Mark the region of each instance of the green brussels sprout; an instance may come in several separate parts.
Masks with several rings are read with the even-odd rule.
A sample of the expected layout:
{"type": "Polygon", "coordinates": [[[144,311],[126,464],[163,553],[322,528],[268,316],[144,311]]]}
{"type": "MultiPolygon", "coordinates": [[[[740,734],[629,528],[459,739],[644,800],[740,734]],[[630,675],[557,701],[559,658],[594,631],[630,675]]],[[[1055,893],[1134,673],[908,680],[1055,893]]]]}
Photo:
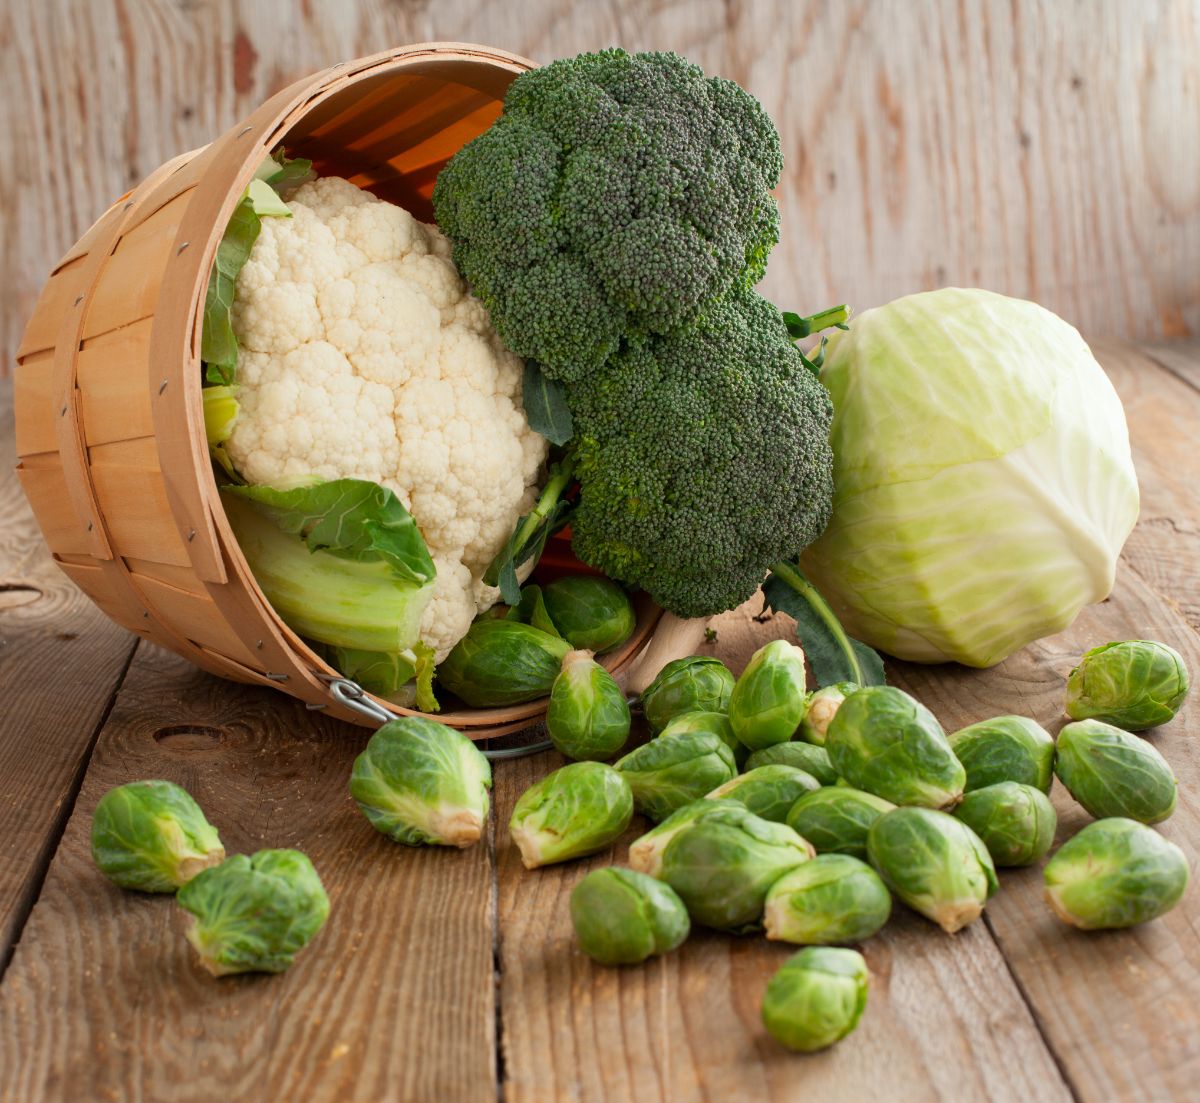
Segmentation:
{"type": "Polygon", "coordinates": [[[772,885],[766,897],[764,919],[767,939],[805,944],[825,944],[861,941],[875,934],[888,920],[891,910],[891,896],[877,873],[862,860],[843,854],[820,855],[787,873],[772,885]]]}
{"type": "Polygon", "coordinates": [[[111,880],[123,888],[152,892],[174,892],[204,870],[221,862],[226,854],[218,835],[192,797],[181,787],[163,779],[129,783],[109,790],[98,802],[91,824],[91,851],[97,867],[111,880]]]}
{"type": "Polygon", "coordinates": [[[966,774],[936,718],[922,705],[897,687],[868,686],[847,697],[828,728],[826,747],[835,770],[853,786],[897,803],[939,809],[954,806],[962,797],[966,774]]]}
{"type": "Polygon", "coordinates": [[[590,651],[579,650],[568,653],[563,661],[562,670],[553,683],[546,720],[547,730],[556,749],[569,758],[579,760],[607,759],[621,750],[629,738],[631,722],[630,711],[623,692],[610,674],[593,659],[590,651]]]}
{"type": "Polygon", "coordinates": [[[1159,917],[1173,908],[1181,900],[1189,880],[1189,864],[1182,850],[1150,828],[1131,819],[1115,817],[1092,822],[1059,848],[1044,868],[1045,896],[1060,920],[1083,930],[1126,928],[1159,917]]]}
{"type": "Polygon", "coordinates": [[[804,654],[800,647],[778,638],[756,651],[734,686],[729,701],[729,718],[735,734],[741,743],[754,750],[791,740],[799,727],[806,709],[806,680],[804,654]]]}
{"type": "Polygon", "coordinates": [[[698,711],[679,714],[669,721],[659,734],[658,738],[666,738],[690,732],[709,732],[718,736],[733,753],[736,766],[740,769],[749,755],[748,749],[738,741],[725,713],[710,711],[698,711]]]}
{"type": "Polygon", "coordinates": [[[828,727],[845,699],[860,688],[857,683],[847,681],[835,683],[815,690],[809,695],[806,710],[800,726],[800,738],[813,745],[824,746],[827,736],[828,727]]]}
{"type": "Polygon", "coordinates": [[[1111,643],[1089,650],[1067,678],[1065,709],[1072,720],[1095,719],[1129,730],[1141,730],[1163,724],[1174,718],[1189,691],[1189,675],[1182,656],[1171,647],[1157,641],[1134,640],[1111,643]]]}
{"type": "Polygon", "coordinates": [[[983,842],[992,858],[994,865],[1007,867],[1031,865],[1046,854],[1053,842],[1057,824],[1057,815],[1046,794],[1034,786],[1006,781],[968,792],[961,803],[954,809],[953,815],[971,828],[983,842]]]}
{"type": "Polygon", "coordinates": [[[577,939],[584,952],[603,965],[637,964],[650,957],[672,951],[683,943],[690,932],[690,921],[685,906],[673,889],[662,881],[633,870],[611,867],[591,871],[575,886],[570,899],[570,911],[577,939]]]}
{"type": "Polygon", "coordinates": [[[471,707],[494,707],[524,702],[548,695],[566,654],[573,648],[567,641],[516,620],[486,618],[477,620],[437,668],[437,678],[444,687],[471,707]]]}
{"type": "Polygon", "coordinates": [[[838,778],[825,748],[808,743],[793,741],[767,747],[749,754],[742,766],[747,771],[766,765],[787,765],[803,770],[812,776],[823,786],[834,785],[838,778]]]}
{"type": "Polygon", "coordinates": [[[657,822],[683,806],[704,796],[712,789],[737,775],[733,754],[719,737],[708,732],[689,732],[666,739],[658,738],[636,748],[615,763],[615,768],[621,772],[631,787],[637,810],[657,822]]]}
{"type": "Polygon", "coordinates": [[[763,820],[736,802],[721,801],[691,818],[673,834],[662,853],[660,876],[681,896],[693,920],[712,928],[741,932],[760,928],[766,892],[781,875],[811,858],[814,852],[807,842],[785,825],[763,820]]]}
{"type": "Polygon", "coordinates": [[[630,866],[635,870],[656,878],[661,878],[662,855],[670,841],[687,823],[715,808],[723,808],[725,803],[701,798],[679,808],[633,842],[630,846],[628,858],[630,866]]]}
{"type": "Polygon", "coordinates": [[[811,843],[818,854],[826,853],[843,854],[864,860],[867,856],[867,835],[872,825],[881,815],[894,809],[895,805],[873,794],[843,786],[831,786],[800,797],[791,808],[785,822],[811,843]]]}
{"type": "Polygon", "coordinates": [[[1161,754],[1145,740],[1113,726],[1096,720],[1084,720],[1066,724],[1059,733],[1056,750],[1056,773],[1073,797],[1095,818],[1125,817],[1145,823],[1155,823],[1167,819],[1176,808],[1177,784],[1171,768],[1161,754]]]}
{"type": "Polygon", "coordinates": [[[641,696],[642,709],[651,730],[656,733],[662,730],[672,718],[682,713],[704,711],[727,712],[734,681],[732,673],[718,659],[702,656],[692,656],[672,661],[665,665],[641,696]]]}
{"type": "Polygon", "coordinates": [[[283,972],[325,923],[329,912],[329,899],[308,856],[291,849],[266,849],[249,856],[238,854],[196,876],[177,893],[178,903],[195,918],[186,934],[205,968],[215,976],[249,972],[283,972]]]}
{"type": "Polygon", "coordinates": [[[611,650],[623,643],[632,635],[636,622],[636,616],[631,602],[625,591],[607,578],[583,575],[574,575],[559,578],[543,587],[542,594],[548,614],[561,635],[574,647],[600,653],[611,650]]]}
{"type": "Polygon", "coordinates": [[[627,828],[633,815],[633,795],[625,778],[613,768],[601,762],[575,762],[554,771],[526,790],[516,803],[509,824],[511,835],[521,854],[525,867],[530,869],[596,853],[615,842],[627,828]]]}
{"type": "Polygon", "coordinates": [[[851,949],[813,946],[796,953],[774,974],[767,986],[762,1005],[762,1020],[768,1032],[787,1048],[801,1052],[811,1052],[828,1047],[851,1033],[857,1026],[867,1002],[869,973],[863,955],[851,949]]]}
{"type": "Polygon", "coordinates": [[[949,735],[950,745],[966,771],[966,792],[1009,781],[1033,786],[1048,794],[1052,783],[1055,751],[1053,739],[1043,727],[1031,719],[1019,716],[999,716],[967,726],[949,735]]]}
{"type": "Polygon", "coordinates": [[[436,844],[465,847],[479,841],[488,812],[492,778],[490,764],[474,744],[463,734],[435,721],[417,717],[406,717],[386,723],[373,735],[354,763],[350,783],[351,795],[372,826],[395,841],[408,845],[436,844]]]}
{"type": "Polygon", "coordinates": [[[921,807],[899,807],[879,817],[868,832],[868,858],[889,889],[909,906],[940,925],[947,933],[954,933],[979,917],[987,900],[998,888],[993,863],[985,845],[966,824],[945,813],[921,807]]]}
{"type": "Polygon", "coordinates": [[[706,794],[709,800],[733,800],[743,805],[756,815],[769,821],[783,823],[796,800],[803,795],[820,789],[820,784],[814,777],[799,769],[783,765],[767,765],[736,777],[706,794]]]}

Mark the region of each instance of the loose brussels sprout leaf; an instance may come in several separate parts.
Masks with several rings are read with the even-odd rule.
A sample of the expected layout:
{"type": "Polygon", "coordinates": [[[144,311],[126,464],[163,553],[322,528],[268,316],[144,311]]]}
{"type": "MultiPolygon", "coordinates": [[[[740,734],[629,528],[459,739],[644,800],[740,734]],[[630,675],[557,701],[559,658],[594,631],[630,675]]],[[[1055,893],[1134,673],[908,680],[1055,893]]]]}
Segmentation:
{"type": "Polygon", "coordinates": [[[437,722],[417,717],[406,717],[386,723],[374,734],[355,761],[350,782],[351,794],[372,826],[395,841],[408,845],[436,844],[464,847],[479,841],[487,817],[492,776],[489,762],[470,740],[461,733],[437,722]]]}
{"type": "Polygon", "coordinates": [[[688,823],[713,809],[725,809],[726,803],[701,798],[682,806],[632,843],[629,850],[629,863],[633,869],[656,878],[661,877],[663,851],[676,834],[688,823]]]}
{"type": "Polygon", "coordinates": [[[806,793],[820,790],[820,784],[815,778],[799,769],[783,765],[767,765],[733,778],[706,795],[710,800],[733,800],[743,805],[756,815],[769,821],[783,823],[795,802],[806,793]]]}
{"type": "Polygon", "coordinates": [[[561,637],[547,610],[541,587],[535,584],[523,586],[520,592],[520,602],[507,610],[506,619],[528,624],[553,636],[561,637]]]}
{"type": "Polygon", "coordinates": [[[953,815],[970,827],[984,843],[996,866],[1024,866],[1032,864],[1045,855],[1052,844],[1057,825],[1057,815],[1048,797],[1039,788],[1014,782],[1002,782],[967,793],[953,815]]]}
{"type": "Polygon", "coordinates": [[[521,854],[525,867],[530,869],[595,853],[612,844],[627,829],[633,814],[633,795],[626,780],[614,768],[598,762],[576,762],[556,770],[525,791],[516,803],[509,825],[511,835],[521,854]]]}
{"type": "Polygon", "coordinates": [[[91,851],[97,867],[113,882],[124,888],[150,892],[173,892],[205,869],[220,863],[226,855],[218,835],[192,797],[181,787],[163,779],[129,783],[109,790],[98,802],[91,824],[91,851]]]}
{"type": "Polygon", "coordinates": [[[615,767],[624,775],[632,790],[637,810],[657,823],[682,806],[702,797],[714,788],[735,776],[736,768],[732,752],[717,736],[706,732],[691,732],[664,739],[655,739],[637,748],[616,762],[615,767]]]}
{"type": "Polygon", "coordinates": [[[800,726],[800,737],[811,744],[824,747],[829,726],[844,700],[860,688],[855,682],[840,682],[817,689],[809,695],[806,710],[800,726]]]}
{"type": "Polygon", "coordinates": [[[962,798],[966,775],[935,716],[920,703],[896,687],[868,686],[849,696],[838,710],[828,730],[826,747],[835,770],[850,784],[896,803],[940,809],[952,806],[962,798]]]}
{"type": "Polygon", "coordinates": [[[751,753],[744,762],[743,769],[749,771],[765,765],[787,765],[803,770],[812,776],[823,786],[830,786],[836,783],[837,775],[825,749],[809,743],[793,741],[774,745],[751,753]]]}
{"type": "Polygon", "coordinates": [[[762,1006],[762,1020],[770,1035],[790,1049],[801,1052],[811,1052],[830,1046],[852,1032],[857,1025],[867,1002],[869,973],[863,955],[851,949],[813,946],[806,948],[787,960],[768,983],[762,1006]]]}
{"type": "Polygon", "coordinates": [[[862,860],[842,854],[820,855],[787,873],[772,885],[766,897],[764,919],[767,938],[803,944],[831,944],[861,941],[875,934],[888,920],[891,910],[891,896],[877,873],[862,860]]]}
{"type": "Polygon", "coordinates": [[[967,726],[949,735],[950,745],[966,771],[965,791],[969,791],[1008,781],[1034,786],[1045,793],[1049,793],[1053,778],[1054,742],[1048,732],[1033,720],[1019,716],[999,716],[967,726]]]}
{"type": "Polygon", "coordinates": [[[476,621],[437,669],[438,680],[448,690],[471,707],[494,707],[524,702],[548,695],[571,646],[567,641],[517,621],[484,618],[476,621]]]}
{"type": "Polygon", "coordinates": [[[735,684],[730,696],[729,717],[735,734],[741,743],[754,750],[791,740],[799,727],[806,708],[806,678],[803,652],[799,647],[784,640],[773,640],[756,651],[735,684]]]}
{"type": "Polygon", "coordinates": [[[701,711],[727,712],[734,683],[734,676],[718,659],[702,656],[692,656],[669,662],[657,675],[641,696],[641,703],[646,720],[654,732],[660,732],[671,719],[682,713],[701,711]]]}
{"type": "Polygon", "coordinates": [[[282,973],[325,923],[329,912],[329,899],[309,858],[299,851],[286,849],[260,850],[252,856],[236,855],[198,875],[178,892],[177,901],[196,919],[186,934],[206,969],[215,976],[249,972],[282,973]]]}
{"type": "Polygon", "coordinates": [[[831,786],[800,797],[786,816],[786,822],[813,845],[818,854],[831,853],[847,855],[862,859],[867,858],[867,837],[872,824],[883,814],[895,808],[894,804],[870,793],[843,786],[831,786]]]}
{"type": "Polygon", "coordinates": [[[547,611],[561,635],[576,648],[602,653],[616,648],[630,637],[636,624],[636,616],[631,602],[624,590],[606,578],[584,575],[573,575],[557,579],[544,586],[543,595],[547,611]]]}
{"type": "Polygon", "coordinates": [[[571,651],[563,661],[562,670],[553,683],[546,720],[547,730],[556,749],[569,758],[577,760],[597,760],[609,758],[620,751],[628,740],[631,723],[630,711],[623,692],[610,674],[585,651],[571,651]]]}
{"type": "Polygon", "coordinates": [[[953,933],[980,917],[985,903],[998,887],[992,860],[984,844],[966,824],[943,812],[917,807],[900,807],[877,818],[868,834],[868,858],[889,889],[910,907],[939,924],[947,933],[953,933]]]}
{"type": "Polygon", "coordinates": [[[766,894],[772,884],[787,871],[812,858],[813,851],[806,841],[785,825],[762,820],[740,804],[721,801],[716,809],[706,810],[682,825],[663,849],[660,875],[682,898],[693,920],[709,927],[737,932],[752,931],[760,926],[766,894]]]}
{"type": "Polygon", "coordinates": [[[1189,675],[1182,656],[1172,648],[1156,641],[1132,640],[1111,643],[1089,650],[1067,679],[1066,712],[1073,720],[1096,719],[1129,730],[1141,730],[1163,724],[1172,720],[1189,692],[1189,675]]]}
{"type": "Polygon", "coordinates": [[[667,738],[690,732],[709,732],[718,736],[733,753],[736,766],[741,769],[749,754],[748,750],[735,736],[726,714],[712,711],[698,711],[679,714],[669,721],[659,734],[659,738],[667,738]]]}
{"type": "Polygon", "coordinates": [[[571,893],[570,908],[573,925],[579,945],[591,958],[605,965],[637,964],[650,957],[672,951],[685,941],[690,931],[690,921],[684,904],[668,884],[636,871],[613,867],[590,871],[571,893]]]}
{"type": "Polygon", "coordinates": [[[1066,724],[1059,733],[1056,750],[1056,773],[1073,797],[1095,818],[1124,817],[1146,823],[1155,823],[1167,819],[1176,808],[1177,784],[1171,768],[1159,752],[1145,740],[1095,719],[1066,724]]]}
{"type": "Polygon", "coordinates": [[[1105,818],[1088,825],[1066,843],[1053,856],[1044,869],[1045,895],[1056,914],[1065,922],[1083,930],[1126,928],[1156,918],[1172,909],[1182,897],[1189,881],[1189,865],[1182,850],[1152,829],[1127,818],[1105,818]]]}

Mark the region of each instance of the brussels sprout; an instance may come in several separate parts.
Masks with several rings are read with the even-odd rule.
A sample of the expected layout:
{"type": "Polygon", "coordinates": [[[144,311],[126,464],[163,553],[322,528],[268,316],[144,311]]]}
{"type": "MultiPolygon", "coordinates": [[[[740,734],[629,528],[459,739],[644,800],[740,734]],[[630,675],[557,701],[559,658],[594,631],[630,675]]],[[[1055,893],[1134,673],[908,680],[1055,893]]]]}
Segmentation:
{"type": "Polygon", "coordinates": [[[669,885],[637,871],[612,867],[590,871],[575,887],[570,898],[571,918],[580,947],[593,959],[605,965],[637,964],[652,956],[670,952],[682,944],[690,932],[690,920],[683,902],[669,885]]]}
{"type": "Polygon", "coordinates": [[[123,888],[152,892],[173,892],[205,869],[220,863],[226,855],[218,835],[192,797],[181,787],[163,779],[129,783],[109,790],[99,801],[93,815],[91,830],[91,850],[96,865],[108,878],[123,888]]]}
{"type": "Polygon", "coordinates": [[[689,732],[709,732],[718,736],[733,753],[735,763],[740,770],[750,752],[735,736],[726,714],[712,711],[697,711],[679,714],[669,721],[659,734],[658,738],[666,738],[689,732]]]}
{"type": "Polygon", "coordinates": [[[797,646],[779,638],[756,651],[733,687],[729,704],[729,718],[735,734],[744,745],[754,750],[791,740],[799,727],[806,709],[806,678],[803,651],[797,646]]]}
{"type": "Polygon", "coordinates": [[[596,762],[577,762],[554,771],[526,790],[516,803],[509,824],[511,836],[518,847],[525,867],[530,869],[595,853],[613,843],[627,829],[633,814],[633,795],[626,780],[610,766],[596,762]]]}
{"type": "Polygon", "coordinates": [[[615,767],[630,784],[637,810],[657,822],[683,806],[702,797],[714,788],[735,776],[736,768],[733,754],[719,737],[708,732],[690,732],[664,739],[658,738],[638,747],[617,761],[615,767]]]}
{"type": "Polygon", "coordinates": [[[832,786],[800,797],[786,816],[786,822],[813,845],[817,852],[847,855],[862,859],[867,858],[867,836],[871,826],[881,815],[895,808],[894,804],[867,792],[843,786],[832,786]]]}
{"type": "Polygon", "coordinates": [[[561,635],[574,647],[600,653],[613,649],[626,641],[634,630],[636,618],[632,603],[624,590],[606,578],[582,575],[561,577],[543,587],[542,594],[548,614],[561,635]]]}
{"type": "Polygon", "coordinates": [[[295,956],[323,926],[329,914],[329,899],[309,858],[301,852],[288,849],[266,849],[249,856],[238,854],[198,875],[178,892],[177,902],[195,918],[186,936],[198,953],[204,967],[215,976],[248,972],[281,973],[291,964],[295,956]]]}
{"type": "Polygon", "coordinates": [[[811,775],[823,786],[836,784],[837,775],[825,749],[808,743],[793,741],[774,745],[751,753],[744,762],[743,768],[748,771],[766,765],[787,765],[803,770],[811,775]]]}
{"type": "Polygon", "coordinates": [[[781,877],[770,889],[765,902],[764,919],[767,938],[803,944],[825,944],[861,941],[875,934],[888,920],[891,910],[891,896],[877,873],[862,860],[843,854],[819,855],[781,877]]]}
{"type": "Polygon", "coordinates": [[[949,735],[951,747],[966,771],[966,791],[984,788],[1001,782],[1010,781],[1033,786],[1048,794],[1052,783],[1054,760],[1054,741],[1047,731],[1033,720],[1018,716],[1000,716],[967,726],[949,735]]]}
{"type": "Polygon", "coordinates": [[[924,706],[896,687],[868,686],[846,698],[828,729],[826,747],[835,770],[852,785],[898,804],[915,805],[937,809],[951,807],[961,799],[966,775],[936,718],[924,706]]]}
{"type": "Polygon", "coordinates": [[[1056,750],[1056,773],[1073,797],[1095,818],[1125,817],[1145,823],[1157,823],[1169,817],[1176,807],[1177,784],[1171,768],[1161,754],[1145,740],[1120,729],[1096,720],[1085,720],[1066,724],[1059,733],[1056,750]]]}
{"type": "Polygon", "coordinates": [[[809,743],[819,746],[824,746],[827,736],[828,727],[845,699],[860,688],[855,682],[838,682],[815,690],[809,695],[806,710],[800,726],[800,737],[809,743]]]}
{"type": "Polygon", "coordinates": [[[1145,825],[1129,819],[1116,817],[1096,820],[1060,847],[1044,868],[1045,896],[1056,914],[1067,923],[1084,930],[1125,928],[1159,917],[1174,907],[1181,899],[1189,881],[1189,864],[1182,850],[1145,825]]]}
{"type": "Polygon", "coordinates": [[[692,656],[672,661],[665,665],[640,697],[645,717],[653,732],[660,732],[672,718],[682,713],[701,711],[727,712],[734,681],[732,673],[718,659],[702,656],[692,656]]]}
{"type": "Polygon", "coordinates": [[[488,812],[492,778],[490,764],[474,744],[459,732],[434,721],[417,717],[406,717],[386,723],[373,735],[354,763],[350,783],[351,795],[373,827],[394,840],[407,845],[436,844],[464,847],[479,841],[488,812]]]}
{"type": "Polygon", "coordinates": [[[1095,719],[1130,730],[1140,730],[1163,724],[1172,720],[1189,692],[1189,675],[1182,656],[1171,647],[1157,641],[1134,640],[1111,643],[1089,650],[1068,676],[1065,707],[1067,715],[1074,720],[1095,719]]]}
{"type": "Polygon", "coordinates": [[[437,668],[438,681],[449,691],[471,707],[493,707],[525,702],[548,694],[567,654],[573,648],[567,641],[516,620],[485,618],[476,621],[437,668]]]}
{"type": "Polygon", "coordinates": [[[553,683],[546,720],[547,729],[554,746],[567,757],[578,760],[605,760],[620,751],[628,740],[631,723],[630,711],[623,692],[610,674],[593,659],[589,651],[571,651],[564,659],[561,672],[553,683]]]}
{"type": "Polygon", "coordinates": [[[731,779],[706,795],[713,800],[735,800],[763,819],[783,823],[796,800],[806,793],[820,789],[820,784],[814,777],[799,769],[783,765],[767,765],[731,779]]]}
{"type": "Polygon", "coordinates": [[[945,813],[918,807],[902,807],[884,814],[875,821],[868,834],[868,858],[887,886],[907,905],[940,925],[947,933],[953,933],[979,917],[986,902],[998,887],[992,860],[984,844],[966,824],[945,813]]]}
{"type": "Polygon", "coordinates": [[[661,877],[662,857],[667,845],[685,825],[714,808],[725,808],[725,803],[702,798],[682,806],[633,842],[630,846],[628,858],[630,866],[635,870],[657,878],[661,877]]]}
{"type": "Polygon", "coordinates": [[[767,891],[782,874],[813,857],[811,846],[788,826],[763,820],[736,802],[721,801],[688,820],[674,834],[662,852],[660,876],[681,896],[693,920],[713,928],[741,932],[759,928],[767,891]]]}
{"type": "Polygon", "coordinates": [[[867,1002],[869,973],[863,955],[851,949],[813,946],[802,950],[788,959],[768,983],[762,1006],[762,1020],[770,1035],[791,1050],[810,1052],[830,1046],[852,1032],[857,1025],[867,1002]]]}
{"type": "Polygon", "coordinates": [[[1028,866],[1043,857],[1052,845],[1057,824],[1057,815],[1048,797],[1039,788],[1015,782],[1002,782],[968,792],[959,806],[955,808],[953,815],[971,828],[983,842],[996,866],[1028,866]]]}

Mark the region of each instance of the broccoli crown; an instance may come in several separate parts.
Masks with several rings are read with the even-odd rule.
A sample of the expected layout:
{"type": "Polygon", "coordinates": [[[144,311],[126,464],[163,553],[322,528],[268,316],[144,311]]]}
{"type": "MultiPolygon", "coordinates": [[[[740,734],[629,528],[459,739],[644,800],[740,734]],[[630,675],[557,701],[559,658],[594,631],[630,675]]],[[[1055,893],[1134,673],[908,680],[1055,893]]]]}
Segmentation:
{"type": "Polygon", "coordinates": [[[548,377],[569,381],[583,377],[616,352],[623,337],[668,333],[692,322],[733,287],[752,287],[763,275],[770,250],[778,239],[778,210],[768,190],[777,184],[783,166],[778,132],[759,102],[730,80],[705,77],[701,69],[672,53],[635,54],[612,49],[554,62],[518,77],[509,88],[501,118],[455,155],[437,177],[433,198],[438,225],[451,238],[455,263],[488,308],[493,324],[510,350],[538,361],[548,377]]]}
{"type": "Polygon", "coordinates": [[[579,557],[610,576],[643,587],[663,607],[683,617],[711,615],[735,607],[753,594],[774,562],[794,556],[819,536],[829,518],[833,485],[829,432],[833,409],[825,388],[803,363],[775,306],[751,291],[741,291],[716,306],[695,326],[679,333],[630,342],[598,373],[566,388],[575,423],[581,496],[572,520],[574,550],[579,557]]]}

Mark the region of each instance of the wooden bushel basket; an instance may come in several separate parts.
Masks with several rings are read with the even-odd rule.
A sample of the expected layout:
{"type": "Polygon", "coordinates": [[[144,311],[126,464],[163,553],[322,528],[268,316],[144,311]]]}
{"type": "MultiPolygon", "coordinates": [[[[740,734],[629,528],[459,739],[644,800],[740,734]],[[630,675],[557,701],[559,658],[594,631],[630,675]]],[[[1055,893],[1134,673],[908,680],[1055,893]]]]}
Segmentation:
{"type": "MultiPolygon", "coordinates": [[[[337,676],[272,610],[248,568],[222,510],[205,440],[199,360],[203,299],[217,245],[239,198],[263,158],[282,142],[292,156],[311,158],[318,173],[340,175],[430,222],[432,184],[448,157],[496,120],[508,84],[533,63],[502,51],[459,43],[433,43],[401,48],[323,70],[277,94],[211,145],[168,161],[102,215],[58,264],[43,290],[18,350],[15,395],[18,474],[57,564],[113,621],[223,677],[276,687],[328,713],[364,725],[372,722],[331,694],[328,681],[337,676]]],[[[437,716],[477,739],[507,734],[533,725],[545,711],[545,700],[502,709],[459,710],[437,716]]],[[[654,631],[659,611],[642,598],[634,637],[603,661],[614,672],[627,666],[654,631]]]]}

